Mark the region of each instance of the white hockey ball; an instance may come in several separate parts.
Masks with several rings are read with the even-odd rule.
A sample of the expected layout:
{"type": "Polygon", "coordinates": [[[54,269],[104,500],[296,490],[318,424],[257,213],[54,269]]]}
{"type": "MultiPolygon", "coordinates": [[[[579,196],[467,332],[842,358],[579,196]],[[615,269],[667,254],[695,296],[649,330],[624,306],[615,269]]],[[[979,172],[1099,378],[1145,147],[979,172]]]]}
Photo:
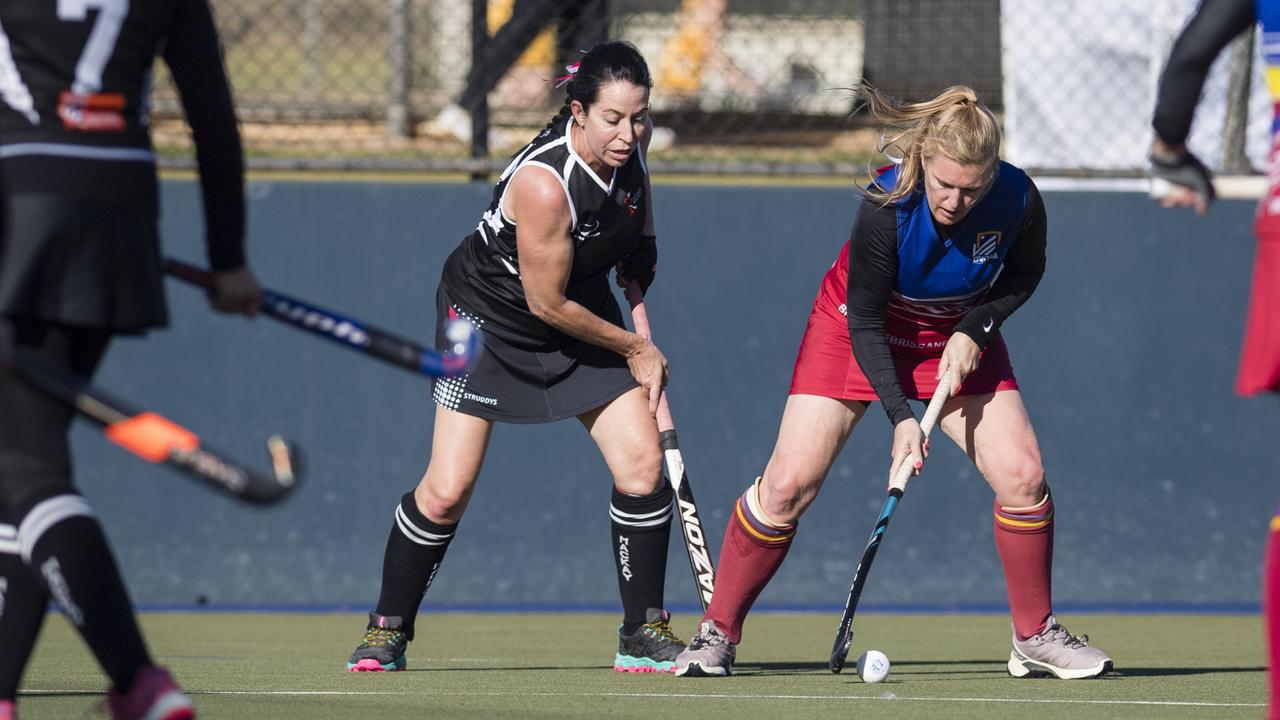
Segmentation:
{"type": "Polygon", "coordinates": [[[878,683],[883,681],[888,677],[890,670],[890,662],[885,654],[877,650],[868,650],[859,657],[857,663],[857,672],[863,681],[869,683],[878,683]]]}

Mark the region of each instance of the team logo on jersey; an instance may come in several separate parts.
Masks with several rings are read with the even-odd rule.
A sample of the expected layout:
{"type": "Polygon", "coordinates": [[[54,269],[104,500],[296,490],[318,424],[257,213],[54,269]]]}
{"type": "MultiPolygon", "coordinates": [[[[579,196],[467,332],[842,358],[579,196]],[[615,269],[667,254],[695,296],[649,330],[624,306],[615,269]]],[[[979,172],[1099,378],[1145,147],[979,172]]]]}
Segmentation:
{"type": "Polygon", "coordinates": [[[621,204],[628,209],[628,215],[633,215],[637,212],[643,193],[643,188],[632,191],[627,191],[621,199],[621,204]]]}
{"type": "Polygon", "coordinates": [[[1002,231],[987,231],[977,233],[973,248],[973,263],[984,263],[999,259],[999,249],[1002,239],[1002,231]]]}
{"type": "Polygon", "coordinates": [[[599,219],[590,220],[592,221],[580,223],[574,231],[574,236],[579,243],[584,242],[589,239],[601,235],[599,219]]]}

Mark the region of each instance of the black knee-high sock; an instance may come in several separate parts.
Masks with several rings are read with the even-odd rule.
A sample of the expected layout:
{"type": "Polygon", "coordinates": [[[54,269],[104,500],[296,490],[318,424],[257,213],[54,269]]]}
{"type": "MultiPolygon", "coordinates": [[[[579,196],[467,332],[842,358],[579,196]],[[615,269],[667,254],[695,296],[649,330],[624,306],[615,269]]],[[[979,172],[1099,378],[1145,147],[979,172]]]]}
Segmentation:
{"type": "Polygon", "coordinates": [[[138,670],[152,663],[137,625],[131,602],[102,529],[85,499],[77,494],[61,494],[41,500],[25,513],[18,527],[18,540],[23,560],[49,597],[57,604],[83,637],[118,691],[127,693],[138,670]]]}
{"type": "Polygon", "coordinates": [[[0,701],[15,701],[18,686],[42,624],[48,600],[37,580],[22,562],[18,552],[16,526],[0,524],[0,701]]]}
{"type": "Polygon", "coordinates": [[[646,622],[646,611],[650,608],[662,608],[674,493],[670,483],[664,480],[663,487],[651,495],[641,496],[629,495],[613,489],[610,509],[614,556],[624,613],[622,632],[629,635],[646,622]]]}
{"type": "Polygon", "coordinates": [[[420,605],[440,565],[458,525],[441,525],[431,522],[417,508],[413,492],[404,495],[395,512],[395,518],[385,550],[381,592],[376,611],[380,615],[401,617],[404,623],[403,628],[410,640],[414,635],[414,621],[420,605]]]}

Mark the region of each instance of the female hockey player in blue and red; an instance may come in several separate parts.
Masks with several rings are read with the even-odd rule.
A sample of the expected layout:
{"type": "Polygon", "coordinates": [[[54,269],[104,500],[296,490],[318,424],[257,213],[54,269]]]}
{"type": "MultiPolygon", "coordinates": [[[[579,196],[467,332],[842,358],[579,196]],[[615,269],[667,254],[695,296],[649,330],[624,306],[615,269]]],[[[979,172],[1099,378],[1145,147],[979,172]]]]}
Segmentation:
{"type": "Polygon", "coordinates": [[[1096,677],[1112,669],[1111,658],[1056,623],[1050,589],[1054,511],[1035,434],[1022,401],[999,327],[1035,290],[1045,268],[1046,218],[1040,195],[1023,171],[998,159],[1001,132],[995,119],[969,87],[955,86],[926,102],[902,104],[865,85],[859,91],[873,117],[887,126],[883,149],[898,149],[903,159],[874,180],[862,201],[850,241],[827,274],[808,321],[774,451],[761,477],[748,487],[731,512],[712,601],[693,639],[677,660],[677,675],[728,675],[747,612],[785,557],[805,508],[813,501],[840,450],[872,400],[880,399],[895,430],[890,478],[902,462],[913,462],[918,473],[928,446],[906,400],[930,398],[942,376],[950,372],[956,384],[940,418],[940,427],[972,458],[994,492],[995,543],[1005,571],[1014,632],[1009,672],[1017,677],[1049,674],[1062,678],[1096,677]]]}
{"type": "MultiPolygon", "coordinates": [[[[1231,41],[1256,23],[1262,24],[1262,47],[1267,83],[1275,106],[1267,189],[1258,207],[1255,226],[1257,241],[1245,334],[1235,389],[1243,396],[1280,392],[1280,54],[1275,41],[1280,35],[1280,0],[1204,0],[1174,43],[1160,85],[1153,121],[1155,136],[1150,155],[1152,177],[1167,184],[1159,194],[1164,207],[1190,207],[1204,215],[1215,196],[1209,171],[1185,146],[1197,102],[1214,59],[1231,41]]],[[[1263,607],[1268,639],[1270,675],[1270,708],[1268,718],[1280,720],[1280,510],[1272,520],[1264,563],[1263,607]]]]}

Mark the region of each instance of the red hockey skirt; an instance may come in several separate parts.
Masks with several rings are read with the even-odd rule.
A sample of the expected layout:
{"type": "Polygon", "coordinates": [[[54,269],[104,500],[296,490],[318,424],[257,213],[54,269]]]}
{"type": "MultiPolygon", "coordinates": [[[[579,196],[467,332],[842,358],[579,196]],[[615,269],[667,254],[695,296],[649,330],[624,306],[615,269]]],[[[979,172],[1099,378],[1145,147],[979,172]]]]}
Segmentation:
{"type": "MultiPolygon", "coordinates": [[[[812,311],[796,362],[789,394],[807,394],[846,400],[874,401],[880,399],[853,357],[847,322],[843,315],[824,307],[820,302],[812,311]]],[[[890,347],[900,386],[907,398],[928,401],[937,387],[936,375],[943,347],[937,347],[935,351],[905,350],[891,343],[890,347]]],[[[984,350],[977,369],[966,378],[959,391],[959,395],[976,395],[1018,389],[1006,345],[998,334],[984,350]]]]}
{"type": "Polygon", "coordinates": [[[1236,383],[1236,391],[1243,395],[1253,395],[1264,392],[1280,390],[1280,229],[1275,218],[1264,218],[1258,222],[1258,237],[1244,341],[1236,383]]]}

